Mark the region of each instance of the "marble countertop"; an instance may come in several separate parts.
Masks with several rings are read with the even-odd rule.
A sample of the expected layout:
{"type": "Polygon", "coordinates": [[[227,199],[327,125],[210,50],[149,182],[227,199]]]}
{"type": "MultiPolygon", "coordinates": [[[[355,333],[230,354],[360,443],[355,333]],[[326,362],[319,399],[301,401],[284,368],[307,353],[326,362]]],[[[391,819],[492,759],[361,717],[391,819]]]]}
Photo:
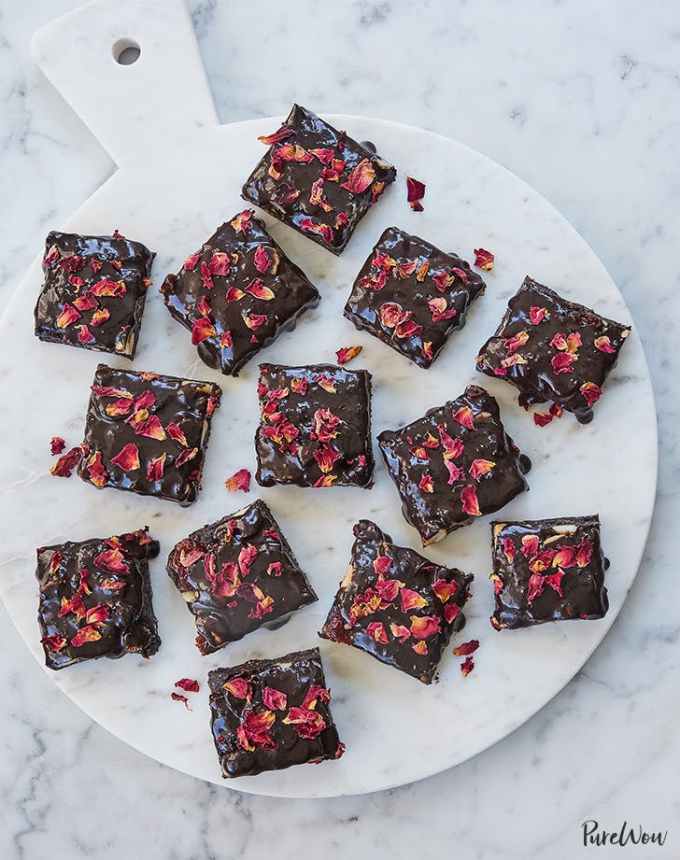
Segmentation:
{"type": "MultiPolygon", "coordinates": [[[[677,795],[680,609],[674,536],[679,514],[679,283],[675,258],[680,219],[677,138],[680,120],[680,27],[673,2],[508,0],[321,3],[301,0],[296,5],[192,0],[194,23],[221,121],[284,113],[294,99],[319,111],[358,113],[399,120],[455,137],[499,161],[533,185],[567,216],[600,256],[624,294],[646,347],[659,411],[661,458],[656,513],[642,569],[619,619],[591,660],[559,696],[510,738],[460,767],[418,784],[371,796],[322,801],[280,801],[221,790],[170,770],[138,754],[95,725],[46,681],[0,607],[0,719],[3,753],[0,759],[0,857],[25,860],[133,857],[193,860],[322,854],[331,860],[357,853],[375,858],[447,855],[484,860],[540,858],[680,856],[680,800],[677,795]],[[603,830],[618,831],[625,821],[648,832],[669,831],[664,846],[583,848],[582,821],[596,819],[603,830]]],[[[78,5],[74,0],[26,0],[21,6],[0,0],[0,295],[8,295],[44,239],[115,169],[94,139],[31,64],[27,50],[31,32],[47,20],[78,5]]]]}

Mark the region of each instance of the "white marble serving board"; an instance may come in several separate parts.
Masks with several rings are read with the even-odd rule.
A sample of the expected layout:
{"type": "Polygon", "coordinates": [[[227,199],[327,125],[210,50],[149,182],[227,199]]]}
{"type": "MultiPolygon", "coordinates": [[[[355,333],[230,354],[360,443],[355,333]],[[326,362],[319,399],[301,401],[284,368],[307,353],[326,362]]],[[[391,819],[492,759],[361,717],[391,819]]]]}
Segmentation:
{"type": "Polygon", "coordinates": [[[403,520],[395,489],[380,464],[372,491],[344,488],[319,491],[283,487],[235,495],[225,492],[223,478],[244,465],[254,471],[253,433],[257,422],[256,361],[234,379],[220,376],[197,360],[187,332],[169,318],[157,290],[159,283],[223,221],[241,209],[240,184],[263,152],[256,136],[276,129],[280,117],[218,127],[181,1],[136,3],[105,0],[50,26],[35,42],[40,64],[122,166],[69,221],[63,228],[103,234],[115,228],[158,251],[135,367],[221,382],[225,396],[214,420],[202,495],[190,509],[50,476],[49,437],[62,434],[70,444],[80,443],[91,378],[102,354],[41,343],[33,337],[32,310],[42,278],[38,258],[13,297],[0,324],[0,427],[0,518],[3,523],[0,592],[18,629],[38,661],[43,661],[36,618],[35,546],[111,534],[148,524],[163,550],[152,566],[154,601],[163,644],[155,658],[96,662],[46,675],[95,720],[126,742],[162,762],[203,779],[253,793],[314,797],[366,792],[406,783],[455,765],[509,734],[560,690],[602,640],[619,611],[636,574],[652,514],[657,456],[655,409],[644,353],[634,328],[591,425],[581,428],[569,415],[542,430],[517,405],[512,387],[474,374],[476,350],[496,326],[506,302],[527,274],[621,322],[631,322],[624,300],[591,249],[542,197],[505,169],[458,143],[412,127],[353,116],[326,116],[359,140],[370,140],[399,168],[399,179],[364,221],[340,259],[265,215],[274,237],[321,289],[321,306],[261,355],[263,359],[285,363],[332,362],[337,347],[360,343],[365,349],[352,366],[368,368],[374,375],[374,433],[398,426],[461,392],[471,380],[483,384],[498,397],[509,432],[532,460],[531,492],[516,498],[503,513],[516,518],[600,513],[606,551],[612,563],[607,579],[611,609],[603,621],[548,625],[531,630],[496,633],[487,622],[492,606],[488,517],[425,552],[432,559],[476,574],[465,637],[481,639],[475,672],[465,680],[449,650],[442,662],[440,684],[428,688],[353,649],[319,641],[316,635],[347,563],[355,520],[370,517],[402,544],[418,548],[417,534],[403,520]],[[262,630],[210,657],[201,657],[193,645],[193,621],[164,571],[164,560],[173,543],[193,529],[229,513],[259,496],[270,505],[321,599],[276,632],[262,630]],[[253,657],[274,656],[319,643],[333,695],[333,711],[348,752],[341,761],[222,782],[210,734],[206,671],[253,657]],[[341,317],[352,280],[381,230],[394,224],[468,257],[480,245],[497,253],[497,269],[487,277],[488,289],[430,371],[420,370],[341,317]],[[134,36],[143,48],[140,60],[128,68],[112,63],[111,46],[120,38],[134,36]],[[169,698],[175,680],[184,675],[202,680],[190,713],[169,698]],[[424,213],[412,213],[405,202],[405,175],[427,182],[424,213]],[[76,73],[84,62],[90,73],[86,79],[76,73]]]}

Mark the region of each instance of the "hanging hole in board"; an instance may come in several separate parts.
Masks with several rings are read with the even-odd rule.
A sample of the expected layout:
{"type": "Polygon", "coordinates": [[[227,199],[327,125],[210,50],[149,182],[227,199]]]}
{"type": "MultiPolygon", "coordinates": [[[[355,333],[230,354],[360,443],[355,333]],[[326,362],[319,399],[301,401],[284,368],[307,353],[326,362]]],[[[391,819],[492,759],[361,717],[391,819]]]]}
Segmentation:
{"type": "Polygon", "coordinates": [[[141,48],[137,42],[129,38],[120,39],[114,43],[112,51],[114,59],[119,65],[130,65],[136,62],[139,58],[141,54],[141,48]]]}

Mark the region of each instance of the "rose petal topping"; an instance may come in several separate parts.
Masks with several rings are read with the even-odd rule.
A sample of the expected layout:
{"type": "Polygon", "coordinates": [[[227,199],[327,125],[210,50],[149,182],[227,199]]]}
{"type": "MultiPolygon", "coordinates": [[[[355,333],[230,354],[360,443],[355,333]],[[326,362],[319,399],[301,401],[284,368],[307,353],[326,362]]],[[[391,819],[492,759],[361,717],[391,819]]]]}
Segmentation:
{"type": "Polygon", "coordinates": [[[585,382],[580,386],[579,390],[586,401],[589,408],[601,397],[601,388],[596,384],[592,382],[585,382]]]}
{"type": "Polygon", "coordinates": [[[416,591],[408,588],[402,588],[400,591],[401,610],[406,613],[412,610],[422,608],[428,605],[428,600],[416,591]]]}
{"type": "Polygon", "coordinates": [[[296,707],[291,707],[287,715],[282,721],[285,724],[290,724],[295,726],[297,733],[301,738],[311,740],[315,739],[326,727],[326,723],[323,717],[317,711],[296,707]]]}
{"type": "Polygon", "coordinates": [[[97,297],[113,297],[120,298],[127,293],[127,287],[123,280],[114,281],[107,278],[102,278],[95,284],[88,288],[88,292],[97,297]]]}
{"type": "Polygon", "coordinates": [[[573,354],[566,352],[559,352],[551,358],[551,365],[553,370],[556,374],[569,373],[572,371],[575,358],[573,354]]]}
{"type": "Polygon", "coordinates": [[[192,328],[192,345],[198,345],[208,338],[216,336],[216,330],[211,320],[205,317],[200,317],[194,321],[192,328]]]}
{"type": "Polygon", "coordinates": [[[271,687],[266,686],[262,692],[262,701],[266,708],[273,711],[278,710],[284,711],[287,706],[287,695],[284,693],[271,687]]]}
{"type": "Polygon", "coordinates": [[[462,480],[464,477],[463,469],[461,468],[450,459],[444,459],[444,464],[448,472],[448,477],[447,484],[452,485],[458,481],[462,480]]]}
{"type": "Polygon", "coordinates": [[[369,636],[379,644],[385,645],[389,643],[389,640],[383,623],[379,622],[372,622],[368,624],[366,629],[369,636]]]}
{"type": "Polygon", "coordinates": [[[408,627],[404,625],[392,622],[390,625],[390,630],[393,636],[401,641],[402,643],[406,641],[411,637],[411,633],[408,627]]]}
{"type": "Polygon", "coordinates": [[[380,597],[383,604],[390,604],[396,599],[403,584],[400,580],[390,579],[379,579],[375,585],[375,589],[380,597]]]}
{"type": "Polygon", "coordinates": [[[80,318],[81,314],[76,307],[71,304],[66,303],[56,320],[56,326],[61,329],[65,328],[71,325],[80,318]]]}
{"type": "Polygon", "coordinates": [[[458,657],[472,655],[479,647],[479,641],[473,639],[459,645],[453,649],[453,655],[458,657]]]}
{"type": "Polygon", "coordinates": [[[504,537],[501,541],[501,548],[508,562],[511,563],[513,562],[515,555],[515,546],[512,538],[508,537],[504,537]]]}
{"type": "Polygon", "coordinates": [[[262,326],[267,322],[267,316],[263,314],[259,314],[244,312],[242,314],[242,318],[247,327],[252,330],[256,330],[262,326]]]}
{"type": "Polygon", "coordinates": [[[318,702],[329,703],[331,699],[331,695],[329,690],[318,685],[312,684],[308,689],[302,701],[301,708],[308,710],[314,710],[318,702]]]}
{"type": "Polygon", "coordinates": [[[562,588],[562,580],[565,574],[563,570],[559,569],[558,571],[544,577],[544,584],[554,590],[560,598],[564,596],[562,588]]]}
{"type": "Polygon", "coordinates": [[[263,284],[263,283],[259,278],[255,278],[246,288],[246,292],[258,300],[269,301],[275,298],[275,294],[273,290],[263,284]]]}
{"type": "Polygon", "coordinates": [[[545,577],[539,573],[532,573],[528,580],[527,600],[529,604],[533,603],[543,592],[545,585],[545,577]]]}
{"type": "Polygon", "coordinates": [[[277,561],[269,564],[266,570],[267,575],[274,576],[278,577],[282,575],[282,562],[277,561]]]}
{"type": "Polygon", "coordinates": [[[93,296],[89,294],[78,296],[71,302],[76,309],[82,312],[97,309],[97,301],[93,296]]]}
{"type": "Polygon", "coordinates": [[[475,266],[485,271],[491,271],[494,267],[495,255],[491,252],[482,248],[474,249],[475,259],[475,266]]]}
{"type": "Polygon", "coordinates": [[[495,467],[496,462],[484,459],[475,459],[471,464],[469,470],[470,475],[474,480],[478,480],[481,477],[489,473],[495,467]]]}
{"type": "Polygon", "coordinates": [[[167,454],[165,452],[155,458],[151,458],[147,463],[146,472],[147,481],[151,482],[160,481],[163,477],[167,454]]]}
{"type": "Polygon", "coordinates": [[[444,617],[446,622],[450,624],[456,619],[461,612],[461,608],[457,603],[447,602],[444,607],[444,617]]]}
{"type": "Polygon", "coordinates": [[[424,473],[421,478],[418,485],[420,490],[423,492],[430,493],[430,494],[434,492],[434,485],[432,477],[429,473],[424,473]]]}
{"type": "Polygon", "coordinates": [[[540,544],[538,535],[524,535],[521,540],[521,551],[525,558],[531,558],[537,555],[540,548],[540,544]]]}
{"type": "Polygon", "coordinates": [[[596,349],[603,352],[612,354],[616,352],[615,348],[613,346],[609,337],[607,336],[601,336],[594,339],[594,345],[596,349]]]}
{"type": "Polygon", "coordinates": [[[466,485],[461,491],[461,504],[463,512],[470,516],[481,516],[481,511],[479,507],[477,495],[474,485],[466,485]]]}
{"type": "Polygon", "coordinates": [[[236,699],[243,700],[251,702],[253,690],[250,681],[241,676],[232,678],[226,682],[223,686],[226,691],[236,699]]]}
{"type": "Polygon", "coordinates": [[[373,568],[377,575],[382,577],[388,574],[392,566],[392,557],[385,555],[379,555],[373,562],[373,568]]]}
{"type": "Polygon", "coordinates": [[[186,258],[184,262],[183,267],[186,271],[193,271],[198,263],[200,258],[200,252],[196,252],[186,258]]]}
{"type": "Polygon", "coordinates": [[[248,229],[252,218],[254,214],[252,210],[244,210],[232,219],[230,225],[236,233],[243,232],[245,233],[248,229]]]}
{"type": "Polygon", "coordinates": [[[361,353],[363,348],[362,346],[351,346],[349,347],[342,347],[336,351],[337,363],[342,366],[348,363],[361,353]]]}
{"type": "Polygon", "coordinates": [[[382,325],[387,328],[393,328],[405,321],[409,318],[410,313],[404,310],[400,304],[393,302],[386,302],[381,305],[379,309],[379,316],[382,325]]]}
{"type": "Polygon", "coordinates": [[[83,450],[81,446],[76,446],[64,454],[54,463],[50,469],[50,473],[55,476],[64,477],[70,477],[74,469],[82,459],[83,454],[83,450]]]}
{"type": "Polygon", "coordinates": [[[356,195],[363,193],[371,184],[375,178],[375,170],[370,160],[366,158],[357,164],[355,168],[350,173],[347,179],[340,187],[350,192],[351,194],[356,195]]]}
{"type": "Polygon", "coordinates": [[[541,323],[550,316],[550,315],[546,307],[531,306],[529,310],[529,317],[531,324],[535,326],[541,323]]]}
{"type": "Polygon", "coordinates": [[[45,636],[41,641],[47,650],[58,653],[67,645],[67,639],[60,635],[45,636]]]}
{"type": "Polygon", "coordinates": [[[249,470],[244,468],[237,471],[225,481],[225,487],[230,492],[234,492],[238,491],[249,492],[250,488],[251,474],[249,470]]]}
{"type": "Polygon", "coordinates": [[[504,340],[504,345],[508,354],[512,354],[526,344],[529,339],[529,334],[527,330],[522,330],[511,337],[504,340]]]}
{"type": "Polygon", "coordinates": [[[70,643],[72,647],[77,648],[82,646],[89,642],[99,641],[102,637],[102,635],[95,624],[89,624],[80,628],[71,639],[70,643]]]}
{"type": "Polygon", "coordinates": [[[474,414],[469,406],[462,406],[453,413],[453,419],[460,425],[469,430],[474,430],[474,414]]]}
{"type": "Polygon", "coordinates": [[[108,479],[108,475],[104,466],[101,451],[95,451],[88,459],[86,465],[86,470],[88,474],[90,482],[94,485],[100,488],[105,486],[108,479]]]}
{"type": "Polygon", "coordinates": [[[468,656],[461,665],[461,671],[464,677],[467,677],[473,670],[475,665],[472,656],[468,656]]]}
{"type": "Polygon", "coordinates": [[[270,268],[272,264],[272,257],[267,249],[264,245],[258,245],[254,253],[253,261],[256,270],[262,274],[266,273],[270,268]]]}
{"type": "Polygon", "coordinates": [[[411,623],[410,628],[412,636],[416,639],[420,640],[424,640],[433,636],[439,633],[441,629],[440,621],[439,617],[433,616],[410,616],[411,623]]]}
{"type": "Polygon", "coordinates": [[[333,230],[329,225],[318,222],[310,217],[304,217],[299,220],[298,225],[302,231],[312,233],[321,236],[324,241],[328,244],[332,244],[333,240],[333,230]]]}
{"type": "Polygon", "coordinates": [[[111,464],[117,466],[125,472],[136,470],[140,468],[139,450],[135,443],[127,443],[115,456],[111,458],[111,464]]]}
{"type": "Polygon", "coordinates": [[[458,586],[455,580],[450,581],[440,578],[432,584],[432,589],[437,598],[443,603],[447,603],[448,600],[455,595],[458,589],[458,586]]]}
{"type": "Polygon", "coordinates": [[[277,131],[268,135],[258,136],[258,142],[259,141],[267,146],[270,146],[281,142],[292,136],[296,133],[294,129],[286,125],[282,125],[277,131]]]}
{"type": "Polygon", "coordinates": [[[563,546],[557,550],[552,559],[552,567],[568,568],[574,566],[576,563],[576,549],[572,546],[563,546]]]}
{"type": "Polygon", "coordinates": [[[427,645],[425,641],[421,640],[411,646],[413,651],[421,656],[426,656],[429,652],[427,645]]]}
{"type": "Polygon", "coordinates": [[[313,457],[322,473],[327,474],[331,472],[335,464],[341,457],[341,453],[329,445],[325,445],[313,451],[313,457]]]}
{"type": "Polygon", "coordinates": [[[426,189],[425,184],[411,177],[406,177],[407,189],[407,201],[413,211],[418,212],[423,211],[423,207],[420,202],[424,197],[426,189]]]}
{"type": "Polygon", "coordinates": [[[181,429],[178,424],[174,422],[169,422],[166,428],[167,434],[171,439],[188,448],[188,442],[184,433],[181,429]]]}
{"type": "Polygon", "coordinates": [[[129,571],[129,566],[122,551],[118,548],[114,547],[103,551],[93,558],[93,565],[98,568],[103,568],[114,573],[127,574],[129,571]]]}
{"type": "Polygon", "coordinates": [[[53,456],[61,454],[64,450],[66,444],[64,438],[57,436],[53,436],[50,441],[50,451],[53,456]]]}
{"type": "Polygon", "coordinates": [[[187,692],[197,693],[201,689],[198,681],[194,679],[186,678],[182,678],[175,682],[174,686],[187,692]]]}

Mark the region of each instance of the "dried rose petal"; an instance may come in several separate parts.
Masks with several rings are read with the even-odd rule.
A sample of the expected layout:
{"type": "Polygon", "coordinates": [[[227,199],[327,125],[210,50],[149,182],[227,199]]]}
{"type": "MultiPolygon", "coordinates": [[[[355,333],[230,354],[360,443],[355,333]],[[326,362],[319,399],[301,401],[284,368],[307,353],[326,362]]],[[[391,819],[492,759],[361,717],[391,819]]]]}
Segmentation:
{"type": "Polygon", "coordinates": [[[419,655],[424,656],[429,653],[427,645],[425,641],[421,640],[411,646],[413,651],[419,655]]]}
{"type": "Polygon", "coordinates": [[[174,686],[183,690],[186,692],[190,692],[195,693],[199,692],[200,688],[199,682],[197,680],[188,678],[182,678],[175,682],[174,686]]]}
{"type": "Polygon", "coordinates": [[[300,219],[297,226],[304,232],[309,232],[321,236],[324,241],[328,244],[331,244],[333,240],[333,230],[329,225],[318,222],[309,216],[304,218],[300,219]]]}
{"type": "Polygon", "coordinates": [[[448,581],[440,578],[435,581],[432,585],[432,589],[437,598],[443,603],[447,603],[448,600],[456,594],[458,587],[455,580],[448,581]]]}
{"type": "Polygon", "coordinates": [[[111,548],[111,549],[103,551],[93,558],[93,565],[98,568],[102,567],[114,573],[118,573],[127,574],[129,571],[129,567],[122,552],[119,548],[111,548]]]}
{"type": "Polygon", "coordinates": [[[471,464],[469,470],[470,476],[475,480],[487,474],[495,467],[496,462],[484,459],[475,459],[471,464]]]}
{"type": "Polygon", "coordinates": [[[140,468],[139,449],[135,443],[126,443],[118,454],[111,458],[111,464],[117,466],[126,472],[136,470],[140,468]]]}
{"type": "Polygon", "coordinates": [[[60,652],[67,644],[67,639],[60,635],[45,636],[40,642],[51,652],[60,652]]]}
{"type": "Polygon", "coordinates": [[[232,286],[227,290],[226,295],[226,301],[229,302],[238,301],[245,296],[245,292],[240,289],[236,287],[232,286]]]}
{"type": "Polygon", "coordinates": [[[529,339],[529,334],[526,330],[522,330],[511,337],[504,340],[504,345],[508,354],[512,354],[526,344],[529,339]]]}
{"type": "Polygon", "coordinates": [[[249,227],[253,214],[253,210],[244,210],[231,220],[230,225],[237,233],[242,232],[246,232],[249,227]]]}
{"type": "Polygon", "coordinates": [[[183,446],[188,447],[188,442],[185,435],[177,423],[173,422],[169,422],[166,428],[168,436],[183,446]]]}
{"type": "Polygon", "coordinates": [[[249,470],[244,468],[237,471],[229,478],[225,482],[226,489],[230,492],[234,492],[238,491],[249,492],[250,488],[251,474],[249,470]]]}
{"type": "Polygon", "coordinates": [[[224,252],[214,251],[208,263],[208,269],[211,276],[219,276],[226,277],[229,273],[231,266],[231,261],[229,255],[224,252]]]}
{"type": "Polygon", "coordinates": [[[85,619],[87,624],[100,624],[108,620],[110,616],[110,609],[108,605],[104,604],[97,604],[86,611],[85,619]]]}
{"type": "Polygon", "coordinates": [[[375,585],[375,589],[380,597],[383,604],[390,604],[396,599],[403,584],[400,580],[390,579],[379,579],[375,585]]]}
{"type": "Polygon", "coordinates": [[[243,677],[233,677],[223,685],[224,689],[235,698],[240,700],[251,701],[253,692],[251,682],[243,677]]]}
{"type": "Polygon", "coordinates": [[[404,625],[399,624],[392,622],[390,625],[390,630],[393,636],[401,641],[402,643],[406,641],[411,637],[411,633],[408,627],[404,625]]]}
{"type": "Polygon", "coordinates": [[[255,298],[265,301],[269,301],[275,298],[275,294],[273,290],[265,286],[259,278],[255,278],[246,288],[246,292],[255,298]]]}
{"type": "Polygon", "coordinates": [[[402,588],[400,591],[401,610],[406,613],[412,610],[422,608],[428,605],[428,600],[416,591],[408,588],[402,588]]]}
{"type": "Polygon", "coordinates": [[[342,347],[336,351],[337,363],[342,366],[348,363],[361,353],[363,348],[362,346],[352,346],[350,347],[342,347]]]}
{"type": "Polygon", "coordinates": [[[78,296],[71,302],[76,309],[82,312],[97,309],[97,301],[93,296],[89,294],[78,296]]]}
{"type": "Polygon", "coordinates": [[[171,700],[175,701],[182,702],[187,710],[191,710],[188,698],[184,695],[177,693],[173,691],[170,695],[171,700]]]}
{"type": "Polygon", "coordinates": [[[446,622],[450,624],[457,618],[461,611],[461,609],[459,605],[455,603],[451,603],[447,602],[444,607],[444,617],[446,622]]]}
{"type": "Polygon", "coordinates": [[[270,146],[281,142],[292,136],[296,133],[294,129],[286,125],[282,125],[277,131],[268,135],[258,136],[258,141],[259,141],[267,146],[270,146]]]}
{"type": "Polygon", "coordinates": [[[388,644],[389,640],[383,623],[379,622],[372,622],[367,625],[366,631],[368,635],[379,644],[388,644]]]}
{"type": "Polygon", "coordinates": [[[502,550],[505,555],[508,562],[511,563],[513,562],[515,555],[515,546],[512,538],[508,537],[504,537],[501,541],[501,546],[502,550]]]}
{"type": "Polygon", "coordinates": [[[313,451],[313,457],[322,473],[327,474],[331,472],[335,464],[342,456],[339,451],[338,451],[329,445],[325,445],[313,451]]]}
{"type": "Polygon", "coordinates": [[[481,516],[481,511],[479,507],[476,491],[474,485],[466,485],[461,491],[461,503],[463,512],[470,516],[481,516]]]}
{"type": "Polygon", "coordinates": [[[540,544],[538,535],[524,535],[521,540],[521,551],[525,558],[531,558],[537,555],[540,548],[540,544]]]}
{"type": "Polygon", "coordinates": [[[474,414],[469,406],[462,406],[453,413],[453,419],[464,428],[470,430],[474,430],[474,414]]]}
{"type": "Polygon", "coordinates": [[[316,708],[317,702],[328,703],[330,702],[331,696],[330,691],[327,689],[318,685],[311,685],[308,689],[302,701],[301,708],[309,710],[313,710],[316,708]]]}
{"type": "Polygon", "coordinates": [[[568,568],[574,566],[576,563],[576,549],[572,546],[563,546],[557,550],[552,559],[552,567],[568,568]]]}
{"type": "Polygon", "coordinates": [[[311,740],[315,739],[326,727],[326,723],[323,717],[317,711],[296,707],[291,707],[287,715],[282,721],[285,724],[290,724],[295,726],[297,733],[301,738],[311,740]]]}
{"type": "Polygon", "coordinates": [[[475,266],[485,271],[491,271],[494,267],[495,255],[491,252],[482,248],[474,249],[475,259],[475,266]]]}
{"type": "Polygon", "coordinates": [[[448,472],[448,478],[447,482],[450,486],[464,478],[464,473],[462,469],[450,459],[445,459],[444,464],[448,472]]]}
{"type": "Polygon", "coordinates": [[[601,397],[601,388],[596,384],[592,382],[585,382],[580,386],[579,390],[586,401],[589,408],[601,397]]]}
{"type": "Polygon", "coordinates": [[[248,575],[252,564],[258,553],[258,547],[252,544],[241,547],[238,558],[238,565],[243,577],[248,575]]]}
{"type": "Polygon", "coordinates": [[[107,278],[103,278],[89,288],[88,292],[97,297],[115,297],[119,298],[127,294],[127,288],[124,280],[114,281],[107,278]]]}
{"type": "Polygon", "coordinates": [[[102,308],[95,311],[92,315],[90,324],[94,327],[98,327],[102,325],[107,322],[110,317],[110,311],[106,308],[102,308]]]}
{"type": "Polygon", "coordinates": [[[531,306],[529,310],[529,317],[531,324],[535,326],[538,325],[550,316],[550,315],[546,307],[531,306]]]}
{"type": "Polygon", "coordinates": [[[453,655],[458,657],[472,655],[479,647],[479,641],[473,639],[459,645],[453,649],[453,655]]]}
{"type": "Polygon", "coordinates": [[[407,189],[407,201],[413,211],[418,212],[423,211],[423,207],[420,202],[424,197],[426,189],[425,184],[411,177],[406,177],[407,189]]]}
{"type": "Polygon", "coordinates": [[[196,252],[186,258],[184,262],[183,267],[186,271],[193,271],[198,263],[200,258],[200,252],[196,252]]]}
{"type": "Polygon", "coordinates": [[[439,633],[441,629],[440,619],[436,616],[410,616],[411,623],[410,628],[412,636],[416,639],[420,640],[424,640],[433,636],[439,633]]]}
{"type": "Polygon", "coordinates": [[[272,711],[279,710],[285,710],[287,706],[287,695],[284,693],[269,686],[263,688],[262,696],[262,700],[265,707],[272,711]]]}
{"type": "Polygon", "coordinates": [[[313,158],[312,154],[300,145],[289,143],[279,146],[272,154],[272,158],[280,161],[284,161],[300,163],[309,163],[313,158]]]}
{"type": "Polygon", "coordinates": [[[385,555],[378,555],[373,563],[373,568],[378,576],[385,576],[390,570],[392,566],[392,557],[385,555]]]}
{"type": "Polygon", "coordinates": [[[70,477],[74,469],[79,463],[83,455],[83,450],[81,446],[76,446],[61,456],[59,458],[50,469],[50,473],[55,476],[64,477],[70,477]]]}
{"type": "Polygon", "coordinates": [[[192,345],[198,345],[208,338],[216,336],[216,330],[210,319],[205,317],[200,317],[194,321],[192,328],[192,345]]]}
{"type": "Polygon", "coordinates": [[[148,481],[153,482],[161,480],[163,478],[166,459],[167,455],[165,452],[155,458],[151,458],[147,463],[146,472],[146,477],[148,481]]]}
{"type": "Polygon", "coordinates": [[[105,486],[108,479],[108,475],[103,464],[103,457],[101,451],[96,451],[87,459],[86,468],[90,482],[97,487],[101,488],[105,486]]]}
{"type": "Polygon", "coordinates": [[[321,374],[315,377],[315,383],[318,385],[328,393],[335,394],[337,390],[334,380],[330,376],[321,374]]]}
{"type": "Polygon", "coordinates": [[[545,577],[539,573],[533,573],[529,578],[528,582],[527,599],[529,604],[533,603],[543,592],[545,585],[545,577]]]}
{"type": "Polygon", "coordinates": [[[554,573],[544,577],[544,584],[552,588],[558,595],[560,597],[564,596],[562,589],[562,580],[565,574],[565,572],[561,569],[554,573]]]}
{"type": "Polygon", "coordinates": [[[461,671],[464,677],[467,677],[473,670],[475,665],[472,657],[468,656],[461,665],[461,671]]]}
{"type": "Polygon", "coordinates": [[[379,316],[382,325],[387,328],[393,328],[405,321],[409,318],[410,312],[404,310],[400,304],[393,302],[385,302],[379,308],[379,316]]]}
{"type": "Polygon", "coordinates": [[[610,338],[607,336],[601,336],[594,339],[594,345],[596,349],[603,352],[612,354],[616,352],[615,348],[612,346],[610,338]]]}
{"type": "Polygon", "coordinates": [[[266,323],[269,318],[263,314],[257,314],[246,312],[242,313],[242,318],[247,327],[252,330],[258,329],[266,323]]]}
{"type": "Polygon", "coordinates": [[[424,473],[421,478],[418,485],[420,490],[430,494],[434,492],[434,485],[432,477],[429,473],[424,473]]]}
{"type": "Polygon", "coordinates": [[[61,454],[64,450],[66,444],[64,438],[57,436],[53,436],[50,441],[50,453],[54,456],[61,454]]]}
{"type": "Polygon", "coordinates": [[[350,192],[351,194],[356,195],[363,193],[371,184],[375,178],[375,170],[370,160],[366,157],[356,165],[349,175],[347,179],[340,187],[350,192]]]}
{"type": "Polygon", "coordinates": [[[80,318],[81,314],[76,307],[71,304],[66,303],[56,320],[56,326],[59,328],[65,328],[71,325],[80,318]]]}
{"type": "Polygon", "coordinates": [[[574,355],[568,352],[559,352],[551,358],[551,365],[553,370],[556,374],[569,373],[572,371],[575,359],[574,355]]]}
{"type": "Polygon", "coordinates": [[[77,648],[89,642],[99,641],[102,637],[101,633],[94,624],[89,624],[80,628],[71,639],[70,643],[72,647],[77,648]]]}
{"type": "Polygon", "coordinates": [[[395,335],[399,338],[408,338],[420,335],[423,330],[423,326],[418,324],[413,319],[409,319],[398,324],[395,329],[395,335]]]}

